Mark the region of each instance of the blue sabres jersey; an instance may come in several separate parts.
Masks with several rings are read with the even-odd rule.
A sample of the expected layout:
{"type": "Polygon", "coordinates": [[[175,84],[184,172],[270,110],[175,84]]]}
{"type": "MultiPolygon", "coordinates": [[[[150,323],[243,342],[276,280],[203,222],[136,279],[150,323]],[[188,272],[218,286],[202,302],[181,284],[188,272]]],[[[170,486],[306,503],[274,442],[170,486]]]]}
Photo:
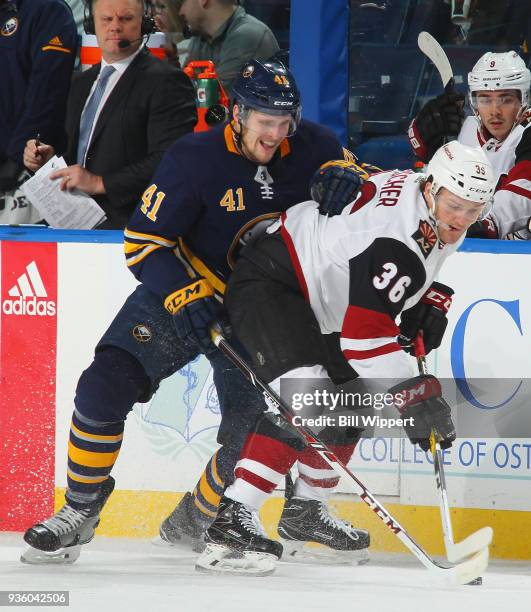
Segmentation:
{"type": "Polygon", "coordinates": [[[165,154],[151,184],[146,190],[125,231],[125,249],[128,266],[138,279],[162,298],[187,285],[194,279],[205,278],[210,282],[217,297],[221,299],[230,271],[229,254],[243,232],[255,222],[269,218],[295,204],[310,198],[309,187],[310,179],[321,164],[332,159],[352,159],[352,155],[344,149],[331,130],[303,120],[294,135],[288,139],[284,139],[274,157],[268,165],[261,166],[242,156],[234,143],[232,127],[228,124],[207,132],[187,135],[178,140],[165,154]]]}

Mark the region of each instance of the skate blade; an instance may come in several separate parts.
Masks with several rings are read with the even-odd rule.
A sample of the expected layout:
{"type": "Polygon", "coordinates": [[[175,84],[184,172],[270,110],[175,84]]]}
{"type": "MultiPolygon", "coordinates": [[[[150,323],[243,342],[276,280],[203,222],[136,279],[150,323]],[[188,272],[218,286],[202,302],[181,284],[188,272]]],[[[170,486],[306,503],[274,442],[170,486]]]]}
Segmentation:
{"type": "Polygon", "coordinates": [[[195,564],[196,571],[217,574],[232,574],[250,576],[266,576],[271,574],[275,571],[277,558],[274,555],[249,551],[239,552],[234,551],[222,545],[209,543],[195,564]]]}
{"type": "Polygon", "coordinates": [[[281,538],[280,540],[283,546],[283,550],[282,561],[309,564],[344,565],[363,565],[369,563],[370,559],[367,548],[351,551],[338,551],[317,543],[286,540],[281,538]]]}
{"type": "Polygon", "coordinates": [[[206,544],[203,540],[193,539],[188,537],[184,537],[176,541],[170,542],[159,535],[151,539],[151,544],[157,548],[162,549],[171,554],[171,553],[180,551],[197,553],[201,553],[206,549],[206,544]]]}
{"type": "Polygon", "coordinates": [[[36,565],[51,565],[55,564],[60,565],[64,565],[73,564],[80,556],[81,545],[69,547],[56,550],[58,551],[49,552],[43,551],[30,546],[20,557],[20,561],[25,564],[36,565]]]}

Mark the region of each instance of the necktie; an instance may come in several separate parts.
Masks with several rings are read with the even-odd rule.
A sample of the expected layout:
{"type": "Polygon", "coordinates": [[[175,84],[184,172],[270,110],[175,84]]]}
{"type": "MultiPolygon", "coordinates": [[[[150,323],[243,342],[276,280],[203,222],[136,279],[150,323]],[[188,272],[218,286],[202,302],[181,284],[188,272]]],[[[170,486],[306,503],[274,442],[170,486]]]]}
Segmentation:
{"type": "Polygon", "coordinates": [[[102,70],[93,93],[82,114],[80,122],[80,128],[78,144],[77,161],[80,165],[84,165],[85,156],[89,143],[89,139],[92,129],[95,116],[103,95],[109,78],[114,73],[115,69],[112,65],[108,65],[102,70]]]}

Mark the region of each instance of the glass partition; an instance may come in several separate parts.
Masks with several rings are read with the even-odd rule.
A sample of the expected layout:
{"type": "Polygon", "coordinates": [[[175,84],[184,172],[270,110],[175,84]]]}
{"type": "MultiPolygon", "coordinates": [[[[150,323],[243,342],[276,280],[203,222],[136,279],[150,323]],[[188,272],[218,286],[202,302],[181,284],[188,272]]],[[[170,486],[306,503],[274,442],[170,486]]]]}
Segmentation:
{"type": "Polygon", "coordinates": [[[417,38],[420,31],[425,30],[432,34],[443,46],[452,65],[457,90],[467,92],[467,74],[485,51],[517,50],[529,65],[529,48],[531,25],[531,1],[525,0],[350,0],[351,11],[349,34],[350,65],[349,104],[349,133],[350,145],[363,160],[387,168],[394,167],[413,168],[414,158],[406,136],[408,125],[423,104],[443,91],[441,80],[433,65],[417,48],[417,38]]]}

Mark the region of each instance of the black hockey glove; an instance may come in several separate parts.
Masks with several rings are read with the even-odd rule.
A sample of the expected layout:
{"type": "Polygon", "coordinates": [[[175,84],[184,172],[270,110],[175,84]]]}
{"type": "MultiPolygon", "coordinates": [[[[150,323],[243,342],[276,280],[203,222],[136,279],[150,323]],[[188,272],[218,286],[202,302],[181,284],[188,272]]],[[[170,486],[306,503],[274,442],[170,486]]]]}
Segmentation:
{"type": "Polygon", "coordinates": [[[210,330],[212,326],[217,325],[221,328],[221,332],[226,338],[230,336],[230,327],[224,309],[220,303],[213,297],[214,293],[210,283],[204,279],[199,279],[173,293],[165,299],[164,306],[172,315],[177,336],[183,340],[188,340],[197,344],[200,351],[204,354],[217,350],[211,339],[210,330]]]}
{"type": "Polygon", "coordinates": [[[319,204],[319,212],[326,216],[334,216],[340,214],[345,207],[355,200],[361,186],[370,174],[355,163],[343,160],[332,160],[322,165],[313,176],[310,183],[311,198],[319,204]]]}
{"type": "Polygon", "coordinates": [[[477,221],[470,226],[465,235],[470,238],[495,239],[500,238],[498,229],[492,217],[489,215],[481,220],[477,221]]]}
{"type": "Polygon", "coordinates": [[[453,140],[457,138],[464,120],[464,95],[455,91],[451,80],[446,87],[445,93],[427,102],[409,126],[408,137],[417,157],[427,163],[438,148],[444,144],[445,140],[453,140]]]}
{"type": "Polygon", "coordinates": [[[426,354],[440,346],[448,323],[446,315],[452,303],[453,289],[438,282],[434,282],[417,304],[401,313],[400,332],[398,342],[407,353],[414,354],[412,343],[420,331],[422,331],[426,354]]]}
{"type": "Polygon", "coordinates": [[[403,427],[408,437],[413,444],[418,444],[424,451],[428,451],[430,447],[430,434],[433,429],[435,437],[443,449],[449,448],[456,439],[456,432],[451,416],[451,409],[441,395],[441,386],[439,380],[431,375],[423,375],[412,378],[392,387],[388,390],[395,398],[395,404],[404,419],[413,419],[403,427]]]}

